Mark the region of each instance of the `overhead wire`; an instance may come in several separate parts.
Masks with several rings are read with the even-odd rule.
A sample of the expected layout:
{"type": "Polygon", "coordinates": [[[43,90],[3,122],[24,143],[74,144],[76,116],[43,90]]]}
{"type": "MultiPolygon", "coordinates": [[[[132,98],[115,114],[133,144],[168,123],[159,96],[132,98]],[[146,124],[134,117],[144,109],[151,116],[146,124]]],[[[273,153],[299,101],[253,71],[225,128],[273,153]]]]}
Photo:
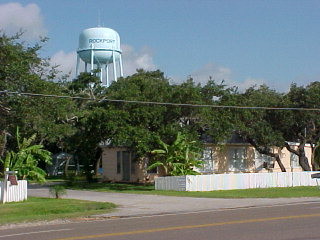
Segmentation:
{"type": "Polygon", "coordinates": [[[320,113],[320,108],[308,108],[286,107],[274,107],[252,106],[247,106],[227,105],[197,104],[181,103],[163,102],[143,101],[135,100],[113,99],[99,99],[87,97],[73,96],[63,95],[45,94],[35,93],[19,92],[9,91],[3,90],[5,91],[0,91],[0,96],[9,95],[27,96],[32,97],[41,97],[60,98],[77,100],[81,100],[101,102],[125,103],[135,104],[154,105],[170,106],[185,107],[193,107],[197,108],[204,107],[220,109],[236,109],[269,110],[284,110],[305,111],[319,111],[320,113]]]}

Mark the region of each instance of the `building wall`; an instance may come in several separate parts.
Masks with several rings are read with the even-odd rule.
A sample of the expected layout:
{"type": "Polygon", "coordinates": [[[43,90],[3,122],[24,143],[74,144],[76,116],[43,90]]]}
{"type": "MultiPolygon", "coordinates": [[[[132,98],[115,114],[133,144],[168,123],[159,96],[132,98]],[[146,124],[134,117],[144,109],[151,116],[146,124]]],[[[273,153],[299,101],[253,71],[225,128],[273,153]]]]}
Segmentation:
{"type": "Polygon", "coordinates": [[[119,151],[123,149],[121,148],[114,148],[104,147],[102,153],[102,161],[103,175],[103,179],[105,180],[118,181],[122,180],[122,175],[117,173],[117,151],[119,151]]]}
{"type": "MultiPolygon", "coordinates": [[[[214,150],[212,151],[213,155],[212,158],[214,162],[214,166],[213,173],[221,173],[244,172],[251,172],[255,170],[254,153],[254,147],[253,149],[250,145],[238,144],[229,144],[227,145],[213,145],[209,146],[214,150]],[[242,163],[237,166],[233,166],[231,159],[233,158],[234,152],[235,151],[237,151],[237,154],[244,157],[244,161],[242,163]]],[[[235,162],[237,162],[235,157],[235,162]]]]}
{"type": "MultiPolygon", "coordinates": [[[[244,172],[282,172],[277,162],[272,158],[265,160],[259,159],[259,153],[251,145],[247,144],[229,144],[227,145],[208,145],[207,148],[212,148],[212,153],[213,167],[212,172],[207,172],[208,174],[213,173],[233,173],[244,172]],[[235,167],[232,166],[232,158],[237,150],[239,155],[244,155],[245,161],[243,161],[243,164],[239,164],[235,167]],[[266,161],[270,164],[266,165],[263,165],[263,161],[266,161]],[[259,165],[259,160],[261,161],[259,165]]],[[[285,148],[281,149],[276,147],[273,150],[274,153],[280,154],[281,160],[284,166],[288,172],[298,172],[303,171],[298,162],[298,157],[290,152],[285,148]]],[[[310,145],[305,147],[305,152],[311,167],[311,149],[310,145]]],[[[265,155],[264,158],[268,158],[265,155]]]]}
{"type": "MultiPolygon", "coordinates": [[[[117,172],[118,166],[118,152],[128,151],[128,149],[123,147],[102,147],[102,164],[103,172],[102,176],[104,181],[114,181],[116,182],[123,181],[123,164],[120,160],[120,172],[117,172]]],[[[156,175],[156,173],[150,173],[146,170],[147,164],[147,159],[143,158],[136,160],[131,153],[130,164],[130,177],[129,182],[153,182],[156,175]]]]}

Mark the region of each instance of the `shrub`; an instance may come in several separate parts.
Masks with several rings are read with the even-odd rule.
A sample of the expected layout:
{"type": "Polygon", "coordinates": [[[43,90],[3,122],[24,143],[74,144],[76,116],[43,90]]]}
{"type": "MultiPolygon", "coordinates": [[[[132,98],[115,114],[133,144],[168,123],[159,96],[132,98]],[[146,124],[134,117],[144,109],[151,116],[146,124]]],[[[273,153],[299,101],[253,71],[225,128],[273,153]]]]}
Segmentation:
{"type": "Polygon", "coordinates": [[[51,195],[57,199],[61,198],[64,195],[66,195],[66,190],[64,186],[60,185],[54,185],[50,187],[50,191],[49,189],[51,195]]]}

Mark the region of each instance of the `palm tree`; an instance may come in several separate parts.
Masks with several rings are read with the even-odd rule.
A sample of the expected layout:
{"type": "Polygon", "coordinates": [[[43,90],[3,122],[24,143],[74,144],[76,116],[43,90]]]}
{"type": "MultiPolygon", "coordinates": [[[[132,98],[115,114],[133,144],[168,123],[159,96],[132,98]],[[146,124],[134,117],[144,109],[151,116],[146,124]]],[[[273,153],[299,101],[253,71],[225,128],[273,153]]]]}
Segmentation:
{"type": "Polygon", "coordinates": [[[0,160],[3,165],[4,169],[8,168],[13,171],[18,171],[18,176],[20,179],[24,179],[28,178],[32,180],[35,180],[39,182],[44,182],[45,178],[46,172],[38,166],[39,162],[42,161],[49,164],[51,163],[51,152],[43,149],[43,145],[32,145],[37,135],[34,135],[29,138],[25,138],[21,141],[19,132],[19,128],[17,128],[16,136],[17,144],[17,148],[18,146],[17,152],[11,151],[7,153],[5,158],[0,160]]]}
{"type": "Polygon", "coordinates": [[[163,142],[160,138],[158,142],[161,148],[162,149],[156,149],[150,152],[155,155],[156,161],[147,168],[149,169],[153,169],[157,167],[163,167],[165,175],[170,175],[174,176],[183,175],[192,175],[199,174],[193,168],[200,167],[202,162],[199,159],[201,149],[196,146],[196,141],[188,141],[187,137],[179,132],[178,133],[175,140],[171,145],[163,142]]]}

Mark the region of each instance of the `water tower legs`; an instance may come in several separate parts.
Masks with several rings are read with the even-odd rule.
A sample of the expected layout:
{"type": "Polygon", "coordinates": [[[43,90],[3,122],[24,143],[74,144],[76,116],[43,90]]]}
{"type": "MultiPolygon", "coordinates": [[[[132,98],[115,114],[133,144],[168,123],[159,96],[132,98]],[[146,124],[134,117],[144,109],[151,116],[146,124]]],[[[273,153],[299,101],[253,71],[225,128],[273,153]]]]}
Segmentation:
{"type": "Polygon", "coordinates": [[[91,75],[93,73],[94,67],[94,52],[92,48],[91,50],[91,75]]]}
{"type": "Polygon", "coordinates": [[[79,71],[80,59],[79,55],[77,53],[77,59],[76,72],[76,76],[80,75],[79,74],[79,71]]]}
{"type": "Polygon", "coordinates": [[[116,66],[115,55],[115,51],[112,51],[113,65],[114,79],[114,81],[117,81],[117,77],[116,66]]]}
{"type": "Polygon", "coordinates": [[[120,77],[123,77],[123,70],[122,61],[122,57],[120,53],[119,58],[120,72],[120,77]]]}
{"type": "Polygon", "coordinates": [[[109,68],[107,64],[105,68],[106,72],[106,86],[109,87],[109,68]]]}
{"type": "Polygon", "coordinates": [[[98,66],[100,67],[100,84],[103,84],[103,67],[102,66],[98,66]]]}
{"type": "MultiPolygon", "coordinates": [[[[91,75],[95,75],[99,77],[100,83],[104,86],[105,86],[109,87],[112,81],[117,81],[118,76],[119,77],[123,77],[123,69],[121,52],[112,50],[110,50],[111,54],[109,56],[109,60],[105,62],[100,63],[99,58],[99,54],[95,52],[98,49],[94,49],[95,48],[91,46],[91,48],[87,51],[90,51],[90,54],[84,63],[85,64],[84,69],[86,73],[90,73],[91,75]],[[111,70],[109,68],[110,63],[114,66],[110,66],[111,70]]],[[[78,77],[80,73],[82,68],[81,65],[81,58],[78,52],[77,56],[76,75],[76,77],[78,77]]]]}

